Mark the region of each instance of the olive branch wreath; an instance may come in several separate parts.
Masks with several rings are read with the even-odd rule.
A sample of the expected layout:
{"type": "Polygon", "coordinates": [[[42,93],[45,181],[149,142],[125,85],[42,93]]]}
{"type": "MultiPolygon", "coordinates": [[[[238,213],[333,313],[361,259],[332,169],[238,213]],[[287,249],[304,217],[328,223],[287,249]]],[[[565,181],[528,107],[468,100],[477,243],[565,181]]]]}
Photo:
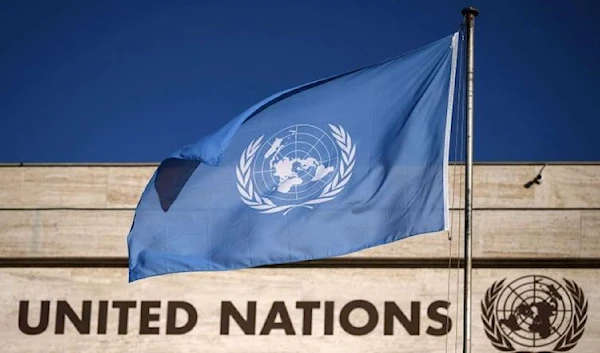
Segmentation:
{"type": "Polygon", "coordinates": [[[581,288],[574,282],[563,278],[566,287],[574,301],[574,313],[573,320],[570,327],[557,343],[554,350],[558,352],[563,352],[568,351],[575,347],[577,343],[582,336],[584,332],[585,325],[587,321],[587,315],[588,303],[581,288]]]}
{"type": "Polygon", "coordinates": [[[314,205],[326,202],[335,198],[344,188],[352,175],[352,171],[355,165],[356,147],[349,134],[345,131],[341,125],[336,126],[328,123],[331,130],[331,134],[334,138],[341,151],[342,158],[339,163],[338,171],[332,181],[325,186],[318,197],[299,204],[289,205],[277,205],[270,199],[266,197],[261,197],[254,186],[251,176],[251,166],[256,154],[260,148],[264,135],[252,141],[243,152],[236,167],[237,187],[243,202],[250,207],[266,214],[281,212],[285,215],[294,208],[299,207],[304,207],[312,209],[314,205]]]}
{"type": "Polygon", "coordinates": [[[503,333],[497,321],[495,316],[496,300],[503,288],[503,284],[506,279],[501,280],[493,283],[491,287],[487,291],[484,298],[481,303],[481,315],[486,335],[495,348],[503,352],[511,352],[515,350],[511,343],[503,333]]]}
{"type": "MultiPolygon", "coordinates": [[[[514,352],[515,348],[505,335],[498,324],[495,316],[496,300],[502,289],[505,279],[494,283],[487,291],[485,296],[481,303],[482,319],[486,335],[496,349],[503,352],[514,352]]],[[[565,352],[574,348],[584,332],[584,328],[587,321],[587,315],[588,303],[581,288],[574,282],[563,278],[566,284],[566,287],[574,300],[574,313],[573,320],[568,330],[560,339],[555,346],[553,350],[557,352],[565,352]]]]}

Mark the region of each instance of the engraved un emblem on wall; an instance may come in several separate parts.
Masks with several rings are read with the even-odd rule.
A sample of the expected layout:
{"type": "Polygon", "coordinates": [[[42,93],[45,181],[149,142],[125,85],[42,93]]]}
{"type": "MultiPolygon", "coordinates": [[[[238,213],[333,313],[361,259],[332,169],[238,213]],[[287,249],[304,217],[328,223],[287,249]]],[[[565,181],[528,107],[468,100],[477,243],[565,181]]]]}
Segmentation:
{"type": "Polygon", "coordinates": [[[574,282],[564,279],[564,286],[557,281],[548,277],[539,275],[523,276],[505,285],[505,279],[494,283],[487,291],[485,296],[481,303],[482,317],[485,332],[494,347],[503,352],[564,352],[573,349],[583,334],[587,318],[588,303],[581,288],[574,282]]]}
{"type": "Polygon", "coordinates": [[[264,135],[252,141],[244,151],[236,168],[237,186],[243,202],[250,207],[262,213],[277,213],[282,211],[284,215],[295,208],[300,207],[312,209],[316,205],[333,200],[344,189],[351,177],[355,162],[356,147],[350,136],[342,126],[329,124],[329,131],[325,131],[315,126],[306,124],[297,124],[281,130],[263,142],[264,135]]]}

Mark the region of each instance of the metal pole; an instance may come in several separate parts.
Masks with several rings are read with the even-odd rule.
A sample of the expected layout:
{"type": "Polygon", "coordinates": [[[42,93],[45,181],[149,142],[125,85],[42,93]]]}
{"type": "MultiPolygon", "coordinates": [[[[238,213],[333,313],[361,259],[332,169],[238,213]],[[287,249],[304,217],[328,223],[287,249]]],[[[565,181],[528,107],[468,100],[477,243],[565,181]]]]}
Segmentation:
{"type": "Polygon", "coordinates": [[[466,157],[465,186],[465,245],[464,292],[463,353],[471,353],[471,307],[472,285],[472,182],[473,148],[472,137],[473,133],[474,77],[474,19],[478,14],[478,10],[472,7],[462,9],[462,13],[465,18],[466,30],[466,74],[467,72],[466,83],[466,139],[465,143],[466,157]]]}

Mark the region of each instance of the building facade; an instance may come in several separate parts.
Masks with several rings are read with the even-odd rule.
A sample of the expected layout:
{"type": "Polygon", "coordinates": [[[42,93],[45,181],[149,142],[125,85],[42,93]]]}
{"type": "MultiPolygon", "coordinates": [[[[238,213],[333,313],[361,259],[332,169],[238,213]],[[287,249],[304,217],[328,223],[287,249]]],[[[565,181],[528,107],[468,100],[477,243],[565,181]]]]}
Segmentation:
{"type": "MultiPolygon", "coordinates": [[[[5,352],[299,352],[450,352],[462,346],[462,232],[463,172],[459,166],[450,168],[452,239],[444,232],[421,235],[333,259],[234,271],[173,274],[127,283],[127,237],[136,204],[156,165],[130,165],[0,165],[0,338],[5,352]]],[[[472,352],[597,352],[600,345],[600,164],[547,164],[538,183],[531,183],[543,166],[538,164],[477,164],[474,170],[472,352]]]]}

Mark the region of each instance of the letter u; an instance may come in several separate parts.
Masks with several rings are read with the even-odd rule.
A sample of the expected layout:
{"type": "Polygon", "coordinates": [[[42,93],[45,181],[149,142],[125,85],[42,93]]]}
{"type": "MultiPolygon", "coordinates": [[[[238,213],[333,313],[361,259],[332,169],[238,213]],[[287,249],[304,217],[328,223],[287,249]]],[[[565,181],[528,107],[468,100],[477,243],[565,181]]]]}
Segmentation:
{"type": "Polygon", "coordinates": [[[26,334],[31,335],[41,334],[47,329],[49,321],[49,313],[50,301],[41,301],[40,319],[38,325],[35,327],[30,326],[28,321],[29,315],[29,301],[20,301],[19,306],[19,318],[18,323],[20,331],[26,334]]]}

